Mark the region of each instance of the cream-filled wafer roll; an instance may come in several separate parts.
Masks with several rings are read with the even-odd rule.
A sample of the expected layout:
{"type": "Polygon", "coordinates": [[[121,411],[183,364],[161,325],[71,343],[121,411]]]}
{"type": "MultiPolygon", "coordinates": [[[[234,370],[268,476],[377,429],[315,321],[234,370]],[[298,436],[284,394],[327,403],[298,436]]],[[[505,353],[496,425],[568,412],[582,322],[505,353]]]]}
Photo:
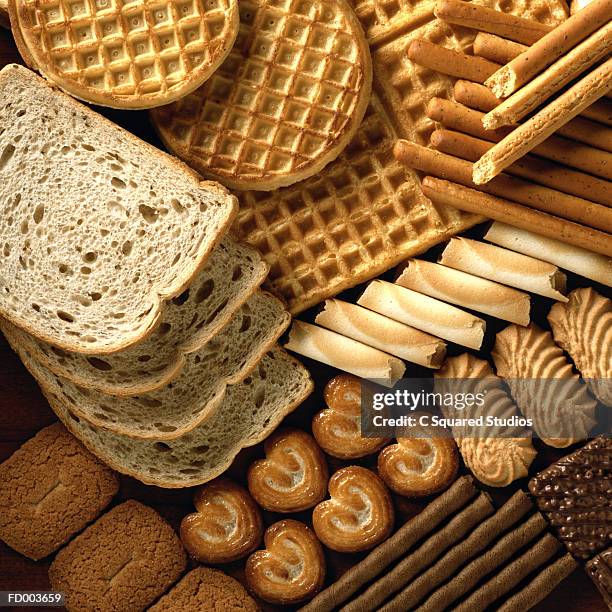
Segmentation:
{"type": "Polygon", "coordinates": [[[453,304],[521,325],[528,325],[530,321],[530,296],[525,293],[486,279],[435,263],[415,259],[410,261],[396,282],[398,285],[453,304]]]}
{"type": "Polygon", "coordinates": [[[362,306],[398,321],[424,331],[433,335],[470,348],[477,349],[481,347],[486,328],[486,324],[484,320],[451,305],[420,293],[388,282],[376,280],[370,283],[365,291],[359,299],[357,303],[362,306]]]}
{"type": "Polygon", "coordinates": [[[484,237],[485,240],[523,254],[538,258],[558,266],[564,269],[608,286],[612,286],[612,258],[602,255],[574,246],[499,222],[494,222],[484,237]]]}
{"type": "Polygon", "coordinates": [[[440,264],[503,284],[567,303],[568,299],[564,294],[566,287],[566,275],[555,266],[551,264],[507,249],[481,242],[464,238],[452,238],[439,259],[440,264]]]}
{"type": "Polygon", "coordinates": [[[401,360],[381,351],[327,329],[296,320],[292,326],[285,349],[363,378],[375,381],[386,386],[392,387],[403,375],[405,371],[405,365],[401,360]]]}
{"type": "Polygon", "coordinates": [[[347,337],[405,360],[431,368],[439,368],[444,360],[446,352],[446,345],[444,341],[424,332],[357,305],[334,299],[330,299],[325,302],[324,310],[316,316],[315,323],[347,337]]]}

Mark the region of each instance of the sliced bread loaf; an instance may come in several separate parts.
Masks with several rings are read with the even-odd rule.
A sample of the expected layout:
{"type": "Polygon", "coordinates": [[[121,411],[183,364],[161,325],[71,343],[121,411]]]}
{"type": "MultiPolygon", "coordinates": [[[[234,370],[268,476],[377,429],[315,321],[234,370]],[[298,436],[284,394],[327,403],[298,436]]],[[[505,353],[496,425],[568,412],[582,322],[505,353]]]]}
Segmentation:
{"type": "Polygon", "coordinates": [[[224,472],[241,449],[259,443],[279,425],[283,418],[303,402],[314,388],[308,371],[296,360],[278,348],[265,355],[253,372],[241,383],[230,387],[220,407],[208,421],[179,438],[172,440],[136,440],[95,427],[78,416],[64,402],[64,398],[43,387],[43,391],[56,413],[66,426],[89,450],[114,469],[148,484],[169,488],[190,487],[210,481],[224,472]]]}
{"type": "Polygon", "coordinates": [[[197,351],[186,356],[186,364],[179,376],[169,384],[151,393],[132,397],[117,397],[82,388],[56,375],[36,363],[35,358],[26,361],[22,355],[31,355],[25,347],[19,345],[9,332],[6,337],[20,355],[41,386],[50,390],[76,415],[98,427],[130,437],[150,439],[173,439],[189,431],[207,419],[222,401],[228,385],[236,383],[245,378],[288,326],[290,318],[280,301],[272,295],[257,291],[222,331],[197,351]]]}
{"type": "Polygon", "coordinates": [[[154,329],[163,308],[164,300],[179,295],[193,279],[231,223],[237,211],[237,200],[216,185],[202,184],[194,172],[54,88],[26,68],[10,64],[0,71],[0,276],[0,314],[28,332],[60,348],[90,354],[111,353],[138,342],[154,329]]]}
{"type": "MultiPolygon", "coordinates": [[[[129,396],[147,393],[162,387],[179,375],[186,363],[186,354],[197,350],[222,329],[236,311],[253,293],[264,280],[268,268],[255,250],[226,237],[215,249],[206,265],[183,294],[169,301],[164,311],[161,323],[146,339],[122,351],[108,355],[84,355],[59,349],[13,326],[12,331],[18,343],[26,347],[36,359],[55,374],[83,387],[114,395],[129,396]]],[[[0,330],[12,324],[0,321],[0,330]]]]}

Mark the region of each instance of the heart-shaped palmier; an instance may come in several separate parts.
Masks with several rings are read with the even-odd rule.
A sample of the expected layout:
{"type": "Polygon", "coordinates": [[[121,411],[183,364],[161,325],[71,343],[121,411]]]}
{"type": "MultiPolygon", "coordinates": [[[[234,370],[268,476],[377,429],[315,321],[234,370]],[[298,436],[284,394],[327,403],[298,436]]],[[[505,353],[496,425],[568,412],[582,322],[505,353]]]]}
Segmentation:
{"type": "Polygon", "coordinates": [[[388,440],[384,438],[370,438],[361,436],[361,380],[353,375],[341,374],[330,380],[327,384],[324,391],[324,400],[328,407],[314,416],[312,423],[312,431],[318,443],[325,452],[335,457],[343,459],[356,459],[376,452],[385,445],[388,440]]]}
{"type": "Polygon", "coordinates": [[[394,522],[394,512],[391,498],[382,480],[373,472],[365,468],[357,466],[350,466],[339,470],[329,480],[329,491],[331,499],[324,501],[317,505],[313,512],[313,527],[321,542],[331,549],[341,552],[357,552],[373,548],[390,535],[394,522]]]}
{"type": "Polygon", "coordinates": [[[226,478],[220,478],[199,488],[194,497],[194,502],[197,512],[186,516],[181,523],[180,536],[185,547],[191,556],[200,562],[212,564],[226,563],[245,557],[259,546],[263,532],[263,525],[260,510],[245,488],[226,478]]]}
{"type": "Polygon", "coordinates": [[[304,524],[296,520],[286,519],[274,524],[267,529],[264,537],[265,549],[254,552],[247,560],[245,570],[245,577],[248,585],[252,592],[265,601],[275,604],[289,605],[298,603],[315,595],[322,587],[325,576],[325,561],[322,548],[314,533],[304,524]]]}
{"type": "Polygon", "coordinates": [[[420,436],[419,431],[423,432],[423,438],[412,437],[398,438],[396,444],[392,444],[381,451],[378,458],[378,473],[390,489],[403,496],[410,497],[419,497],[434,494],[448,487],[456,477],[459,466],[458,452],[457,447],[453,439],[449,437],[444,437],[443,429],[435,427],[419,426],[418,430],[413,428],[413,433],[420,436]]]}
{"type": "Polygon", "coordinates": [[[325,457],[312,436],[298,429],[285,429],[276,432],[268,438],[264,446],[266,457],[253,463],[248,470],[248,486],[252,496],[264,509],[282,513],[297,512],[313,507],[325,497],[327,483],[329,475],[325,457]]]}

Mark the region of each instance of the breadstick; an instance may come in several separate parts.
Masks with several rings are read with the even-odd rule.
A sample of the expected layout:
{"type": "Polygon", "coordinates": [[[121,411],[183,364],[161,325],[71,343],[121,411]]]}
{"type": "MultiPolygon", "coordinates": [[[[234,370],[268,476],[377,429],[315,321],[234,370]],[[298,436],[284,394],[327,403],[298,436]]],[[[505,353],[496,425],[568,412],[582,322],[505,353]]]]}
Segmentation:
{"type": "Polygon", "coordinates": [[[608,286],[612,286],[612,258],[603,256],[556,240],[538,235],[524,229],[520,229],[495,221],[483,238],[493,243],[532,257],[536,257],[587,278],[608,286]]]}
{"type": "MultiPolygon", "coordinates": [[[[503,98],[508,96],[524,85],[587,37],[607,23],[612,15],[612,0],[594,0],[584,9],[571,17],[537,41],[528,49],[500,69],[491,77],[487,80],[486,84],[497,97],[503,98]]],[[[574,73],[566,82],[575,78],[580,72],[574,73]]],[[[565,70],[574,65],[570,63],[565,65],[565,70]]],[[[589,66],[585,65],[583,70],[589,66]]]]}
{"type": "Polygon", "coordinates": [[[506,64],[528,48],[528,46],[505,39],[495,35],[484,32],[478,32],[473,43],[473,48],[474,54],[483,58],[502,65],[506,64]]]}
{"type": "Polygon", "coordinates": [[[447,490],[426,506],[422,512],[399,528],[397,532],[376,548],[365,558],[350,569],[338,580],[319,594],[301,609],[301,612],[330,612],[337,609],[364,585],[382,573],[392,563],[401,557],[423,538],[434,530],[476,495],[477,491],[471,478],[462,476],[447,490]]]}
{"type": "MultiPolygon", "coordinates": [[[[533,153],[560,163],[571,166],[593,175],[612,180],[612,157],[610,153],[556,136],[551,136],[534,149],[533,153]]],[[[430,119],[442,123],[445,127],[493,142],[500,142],[509,131],[503,127],[496,130],[485,130],[482,124],[483,113],[468,108],[455,102],[434,97],[427,106],[426,113],[430,119]]]]}
{"type": "MultiPolygon", "coordinates": [[[[557,130],[557,134],[612,153],[612,129],[593,122],[579,115],[557,130]]],[[[454,95],[455,101],[475,110],[490,113],[482,118],[484,126],[486,118],[491,116],[497,112],[501,101],[493,95],[491,91],[486,87],[477,83],[458,79],[454,87],[454,95]]],[[[507,132],[500,132],[508,134],[512,128],[503,128],[507,132]]],[[[487,129],[495,129],[500,126],[487,127],[487,129]]]]}
{"type": "MultiPolygon", "coordinates": [[[[503,125],[511,125],[521,120],[562,88],[612,52],[612,22],[598,30],[537,76],[519,88],[515,86],[516,92],[490,111],[483,119],[483,125],[488,129],[494,129],[503,125]]],[[[507,70],[516,70],[510,68],[514,62],[520,62],[531,50],[522,54],[486,81],[486,85],[498,97],[509,95],[510,86],[495,86],[499,81],[495,79],[512,78],[503,76],[507,70]]],[[[508,80],[502,82],[507,85],[508,80]]],[[[607,146],[612,147],[612,142],[607,146]]],[[[612,8],[612,0],[609,3],[612,8]]],[[[596,2],[590,6],[595,6],[596,2]]]]}
{"type": "Polygon", "coordinates": [[[525,326],[530,323],[530,295],[480,277],[438,264],[420,260],[409,260],[408,264],[395,283],[400,286],[446,302],[525,326]]]}
{"type": "Polygon", "coordinates": [[[552,26],[519,17],[472,3],[459,0],[439,0],[435,5],[434,14],[440,19],[446,22],[501,36],[530,46],[554,28],[552,26]]]}
{"type": "Polygon", "coordinates": [[[316,316],[315,323],[357,341],[405,360],[431,368],[439,368],[444,360],[446,352],[446,345],[442,340],[411,327],[357,305],[334,299],[326,300],[324,310],[316,316]]]}
{"type": "Polygon", "coordinates": [[[372,281],[357,302],[359,305],[431,334],[470,348],[479,349],[482,343],[486,326],[485,321],[460,309],[438,300],[394,284],[383,281],[372,281]]]}
{"type": "Polygon", "coordinates": [[[475,183],[480,184],[486,183],[512,163],[530,151],[587,107],[612,89],[612,59],[609,59],[567,90],[547,106],[527,121],[519,126],[488,152],[474,165],[473,178],[475,183]]]}
{"type": "Polygon", "coordinates": [[[442,265],[474,274],[490,280],[547,297],[563,302],[568,302],[568,298],[564,294],[566,287],[566,276],[557,267],[546,262],[499,247],[485,243],[464,238],[451,238],[439,260],[442,265]]]}
{"type": "Polygon", "coordinates": [[[572,0],[570,6],[570,14],[573,15],[584,8],[594,0],[572,0]]]}
{"type": "Polygon", "coordinates": [[[408,49],[408,58],[412,61],[431,70],[454,77],[467,79],[481,84],[499,69],[499,64],[494,63],[480,57],[469,55],[440,46],[424,40],[413,40],[408,49]]]}
{"type": "MultiPolygon", "coordinates": [[[[562,192],[578,196],[612,208],[612,193],[609,182],[581,172],[576,171],[536,156],[528,155],[510,166],[505,170],[511,174],[544,185],[562,192]]],[[[474,162],[493,146],[493,144],[455,131],[440,129],[433,132],[430,138],[431,145],[439,151],[474,162]]]]}
{"type": "Polygon", "coordinates": [[[523,229],[531,230],[545,237],[558,239],[566,243],[608,256],[612,256],[612,235],[583,226],[542,212],[453,183],[428,176],[423,181],[423,193],[435,203],[446,205],[468,212],[486,215],[492,219],[523,229]]]}
{"type": "Polygon", "coordinates": [[[402,361],[383,352],[323,328],[296,320],[292,326],[287,344],[285,348],[301,355],[350,373],[362,378],[373,380],[381,384],[391,387],[402,377],[405,371],[405,366],[402,361]]]}
{"type": "Polygon", "coordinates": [[[505,174],[501,174],[485,185],[475,186],[471,179],[472,163],[405,140],[398,140],[394,150],[396,159],[408,166],[419,171],[500,197],[589,226],[608,232],[612,232],[612,209],[604,206],[505,174]]]}
{"type": "Polygon", "coordinates": [[[504,536],[491,548],[471,562],[448,582],[430,596],[423,605],[417,608],[417,612],[436,612],[447,609],[451,604],[474,587],[482,577],[501,566],[519,550],[532,541],[537,536],[545,530],[547,525],[546,521],[541,514],[536,513],[518,527],[504,536]]]}

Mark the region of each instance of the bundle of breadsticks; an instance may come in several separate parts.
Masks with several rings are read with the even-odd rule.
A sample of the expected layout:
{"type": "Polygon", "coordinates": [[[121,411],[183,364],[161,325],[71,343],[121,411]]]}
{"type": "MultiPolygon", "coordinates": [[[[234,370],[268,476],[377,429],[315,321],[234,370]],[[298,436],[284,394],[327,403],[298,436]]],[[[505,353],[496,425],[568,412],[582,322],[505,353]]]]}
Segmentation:
{"type": "Polygon", "coordinates": [[[431,149],[401,140],[396,147],[396,157],[410,167],[424,172],[423,191],[434,202],[481,214],[504,223],[610,257],[612,253],[612,100],[608,97],[612,84],[612,60],[607,59],[612,49],[611,23],[612,0],[595,0],[555,29],[461,0],[439,0],[434,13],[446,22],[478,30],[471,56],[418,39],[408,47],[409,60],[456,78],[453,100],[431,99],[426,114],[441,126],[431,134],[431,149]],[[564,88],[558,97],[546,105],[547,100],[564,88]],[[516,124],[541,106],[539,110],[522,123],[516,124]]]}

